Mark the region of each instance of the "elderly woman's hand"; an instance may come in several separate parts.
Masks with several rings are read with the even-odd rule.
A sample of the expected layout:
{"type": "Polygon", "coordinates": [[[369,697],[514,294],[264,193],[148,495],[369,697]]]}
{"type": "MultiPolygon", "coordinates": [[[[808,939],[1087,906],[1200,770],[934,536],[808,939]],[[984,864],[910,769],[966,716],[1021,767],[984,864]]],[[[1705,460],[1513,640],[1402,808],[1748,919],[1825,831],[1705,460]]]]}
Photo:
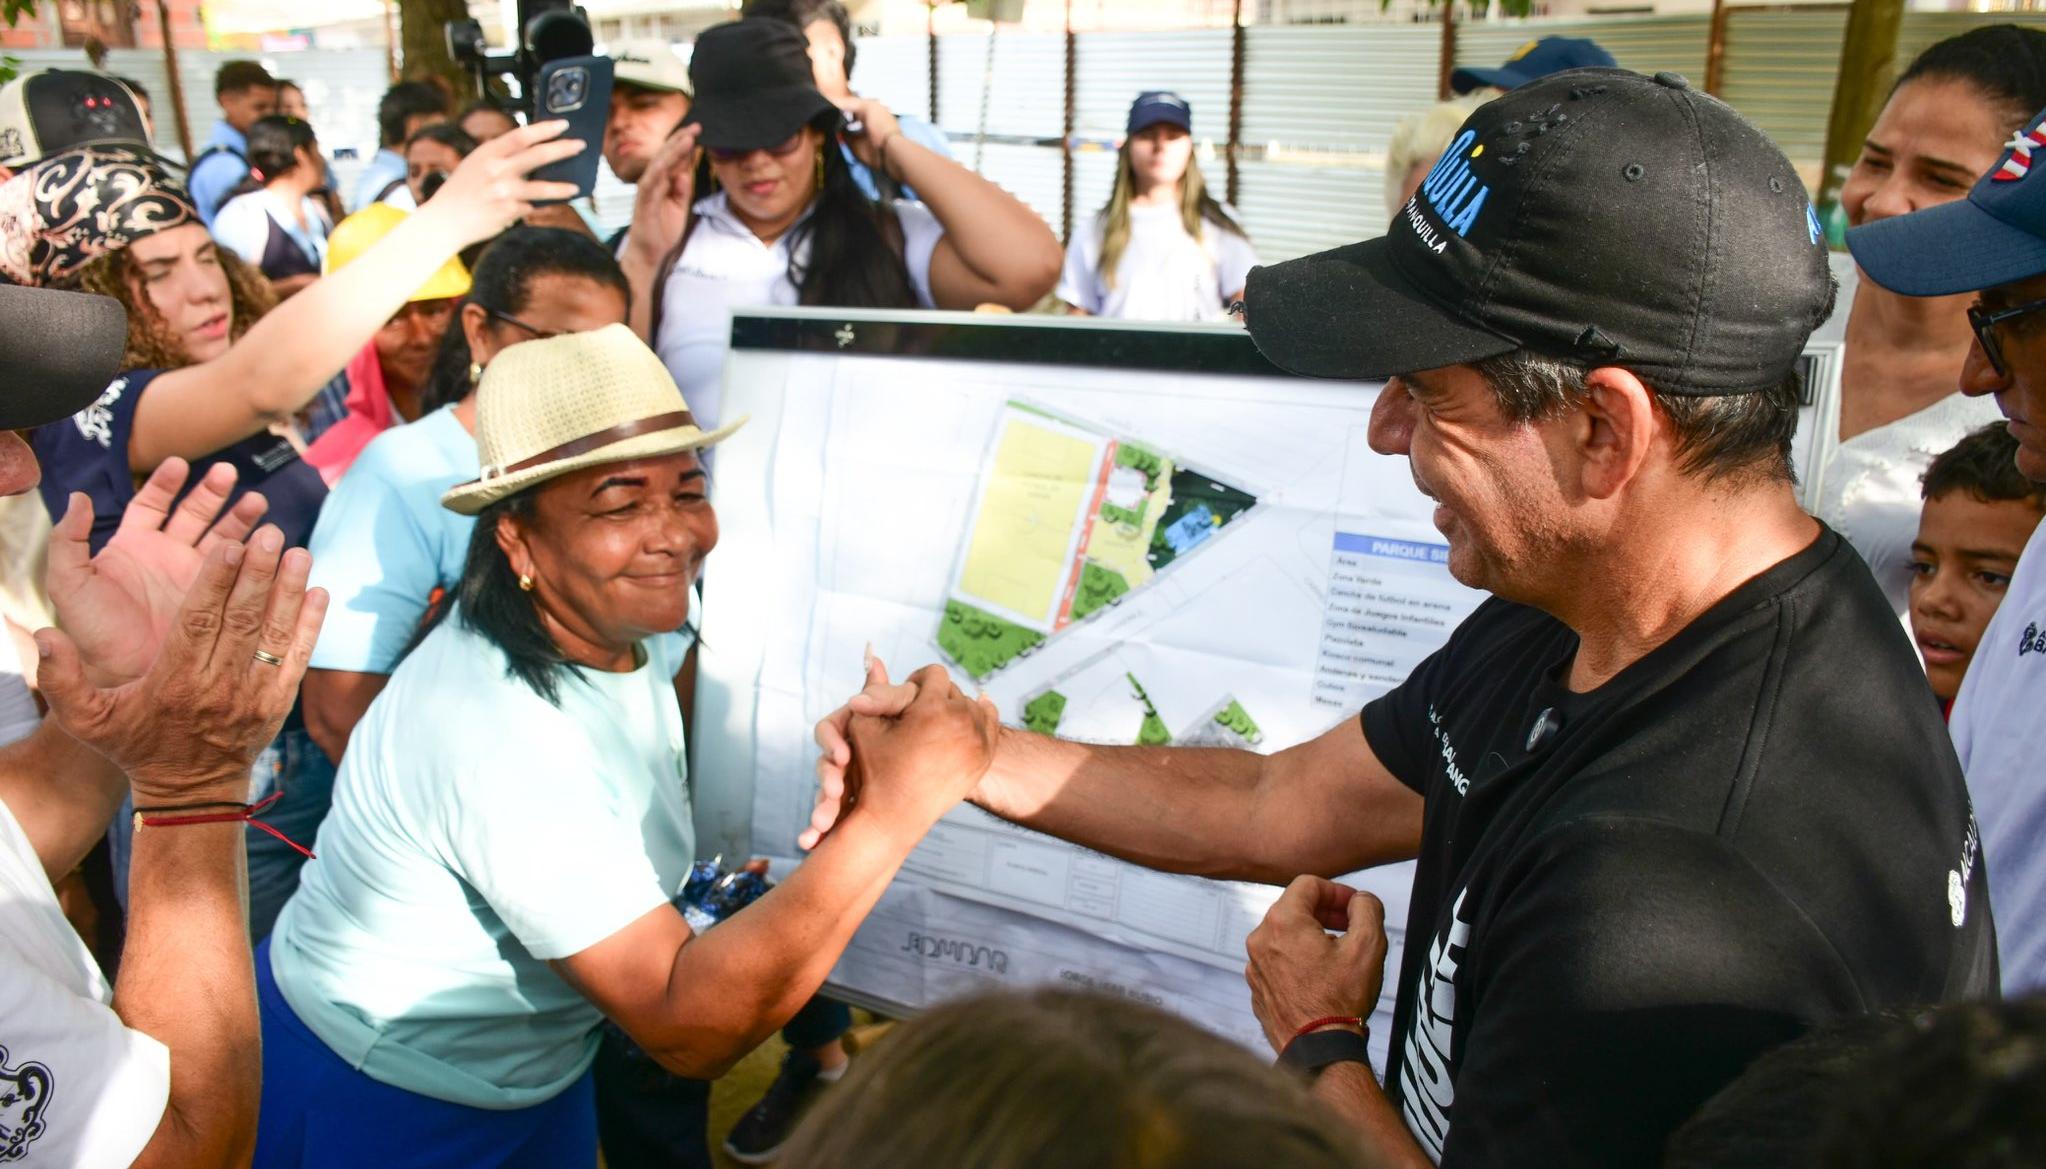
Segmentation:
{"type": "Polygon", "coordinates": [[[896,717],[854,714],[849,725],[851,756],[846,782],[854,816],[864,815],[921,836],[938,818],[970,794],[992,764],[1000,731],[999,713],[990,698],[967,698],[942,666],[930,664],[909,679],[916,692],[896,717]]]}

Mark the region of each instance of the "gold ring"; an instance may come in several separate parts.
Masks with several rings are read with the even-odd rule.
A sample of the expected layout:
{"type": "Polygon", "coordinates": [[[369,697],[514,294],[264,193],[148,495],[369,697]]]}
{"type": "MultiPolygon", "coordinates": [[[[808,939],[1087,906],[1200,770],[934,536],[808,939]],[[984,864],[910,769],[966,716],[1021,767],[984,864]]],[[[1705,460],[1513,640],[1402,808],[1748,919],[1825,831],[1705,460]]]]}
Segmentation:
{"type": "Polygon", "coordinates": [[[260,648],[254,651],[254,659],[268,665],[281,667],[283,663],[282,659],[260,648]]]}

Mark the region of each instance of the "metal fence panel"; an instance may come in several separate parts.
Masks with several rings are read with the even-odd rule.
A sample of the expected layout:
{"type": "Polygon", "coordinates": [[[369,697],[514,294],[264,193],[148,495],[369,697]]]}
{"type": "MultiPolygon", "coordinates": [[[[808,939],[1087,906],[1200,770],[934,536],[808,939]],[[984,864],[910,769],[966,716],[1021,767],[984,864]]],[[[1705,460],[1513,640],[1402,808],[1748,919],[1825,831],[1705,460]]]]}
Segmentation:
{"type": "MultiPolygon", "coordinates": [[[[984,33],[949,35],[940,38],[939,101],[940,124],[955,140],[972,138],[981,130],[983,109],[988,134],[1056,139],[1062,131],[1064,102],[1064,40],[1062,34],[1004,32],[993,38],[992,71],[989,58],[990,36],[984,33]]],[[[954,152],[970,159],[970,149],[962,144],[954,152]]]]}
{"type": "Polygon", "coordinates": [[[1432,26],[1379,25],[1347,28],[1266,26],[1246,29],[1242,138],[1247,146],[1285,146],[1382,154],[1399,118],[1434,102],[1440,32],[1432,26]]]}
{"type": "Polygon", "coordinates": [[[929,39],[921,36],[860,37],[851,84],[860,95],[880,101],[894,112],[927,119],[929,111],[929,39]]]}
{"type": "Polygon", "coordinates": [[[1614,55],[1620,67],[1648,74],[1664,71],[1680,73],[1699,86],[1703,86],[1709,33],[1709,16],[1695,15],[1615,17],[1565,20],[1553,19],[1509,20],[1458,25],[1456,43],[1456,64],[1461,67],[1491,67],[1500,65],[1529,42],[1544,36],[1586,37],[1596,41],[1614,55]]]}
{"type": "MultiPolygon", "coordinates": [[[[1057,232],[1061,218],[1063,163],[1060,151],[1054,147],[1021,145],[993,142],[986,144],[980,173],[1018,197],[1040,215],[1057,232]]],[[[962,144],[962,156],[970,163],[971,148],[962,144]]]]}
{"type": "Polygon", "coordinates": [[[1247,161],[1240,168],[1241,190],[1238,209],[1261,262],[1276,262],[1384,234],[1387,221],[1381,195],[1382,174],[1354,167],[1320,167],[1247,161]]]}
{"type": "Polygon", "coordinates": [[[1220,145],[1228,140],[1231,40],[1228,28],[1159,32],[1098,32],[1077,35],[1076,133],[1087,138],[1121,139],[1131,103],[1139,93],[1149,90],[1170,90],[1185,98],[1191,106],[1193,136],[1220,145]]]}

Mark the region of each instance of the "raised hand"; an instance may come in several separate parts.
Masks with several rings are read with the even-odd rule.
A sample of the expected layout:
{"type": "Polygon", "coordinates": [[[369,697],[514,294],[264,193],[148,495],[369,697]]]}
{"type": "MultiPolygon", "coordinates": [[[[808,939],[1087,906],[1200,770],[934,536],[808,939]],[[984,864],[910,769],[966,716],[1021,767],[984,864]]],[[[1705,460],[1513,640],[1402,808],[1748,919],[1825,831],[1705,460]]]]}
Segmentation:
{"type": "Polygon", "coordinates": [[[885,174],[885,160],[884,149],[890,140],[901,133],[900,123],[880,101],[866,98],[855,98],[840,105],[846,113],[860,122],[863,128],[860,133],[846,133],[845,138],[856,158],[871,170],[885,174]]]}
{"type": "Polygon", "coordinates": [[[990,698],[967,698],[943,667],[930,664],[909,679],[917,690],[904,708],[894,715],[854,713],[848,728],[851,748],[848,788],[853,797],[851,812],[921,836],[938,818],[972,792],[993,763],[1000,732],[999,714],[990,698]]]}
{"type": "Polygon", "coordinates": [[[188,464],[173,457],[159,466],[129,501],[115,534],[95,557],[88,552],[93,513],[89,496],[75,492],[50,538],[46,586],[60,624],[76,644],[89,674],[102,684],[119,685],[146,672],[210,549],[246,537],[267,509],[264,496],[250,491],[222,513],[237,478],[233,466],[216,463],[173,511],[173,502],[187,480],[188,464]]]}
{"type": "Polygon", "coordinates": [[[695,198],[694,181],[697,166],[699,126],[691,123],[672,133],[650,162],[635,189],[635,205],[626,245],[627,249],[638,253],[647,264],[658,264],[681,238],[695,198]]]}
{"type": "Polygon", "coordinates": [[[292,705],[326,609],[326,592],[305,588],[312,558],[300,548],[284,553],[282,533],[265,526],[248,545],[215,541],[145,674],[118,686],[98,683],[86,676],[78,643],[65,633],[49,628],[35,634],[42,660],[38,678],[54,718],[68,734],[103,754],[128,775],[138,805],[176,805],[200,802],[240,803],[246,800],[250,765],[275,734],[292,705]]]}
{"type": "Polygon", "coordinates": [[[914,683],[890,684],[885,662],[868,652],[866,686],[845,705],[833,711],[816,725],[814,736],[821,753],[817,762],[818,792],[811,825],[798,836],[799,847],[813,850],[855,801],[857,792],[848,786],[848,772],[852,756],[849,729],[854,714],[882,717],[898,716],[917,692],[914,683]]]}
{"type": "Polygon", "coordinates": [[[535,169],[580,153],[587,145],[578,139],[560,139],[568,123],[556,119],[513,130],[476,148],[450,175],[443,187],[414,215],[429,216],[446,225],[457,248],[493,237],[531,213],[536,203],[574,198],[576,189],[573,183],[531,180],[527,176],[535,169]]]}

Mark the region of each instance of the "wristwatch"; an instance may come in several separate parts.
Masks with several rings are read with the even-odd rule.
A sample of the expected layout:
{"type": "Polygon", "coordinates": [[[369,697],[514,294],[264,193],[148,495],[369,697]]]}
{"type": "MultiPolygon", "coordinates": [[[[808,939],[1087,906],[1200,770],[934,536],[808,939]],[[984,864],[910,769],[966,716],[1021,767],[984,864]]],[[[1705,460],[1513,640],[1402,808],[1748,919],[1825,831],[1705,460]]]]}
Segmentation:
{"type": "Polygon", "coordinates": [[[1312,1076],[1329,1065],[1342,1062],[1357,1062],[1370,1069],[1370,1059],[1367,1035],[1346,1029],[1334,1029],[1307,1033],[1291,1040],[1277,1058],[1276,1065],[1312,1076]]]}

